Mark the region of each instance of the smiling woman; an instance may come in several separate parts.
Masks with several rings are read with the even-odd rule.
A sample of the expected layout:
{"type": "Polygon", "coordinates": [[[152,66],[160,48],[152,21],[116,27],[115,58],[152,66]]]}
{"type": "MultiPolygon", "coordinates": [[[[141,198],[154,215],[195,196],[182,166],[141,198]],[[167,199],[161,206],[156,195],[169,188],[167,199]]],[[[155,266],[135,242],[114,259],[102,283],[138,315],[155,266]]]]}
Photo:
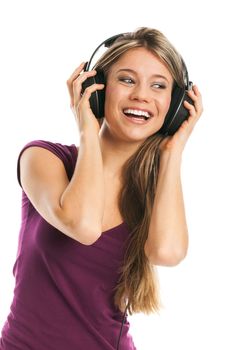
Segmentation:
{"type": "MultiPolygon", "coordinates": [[[[97,73],[102,72],[106,82],[105,97],[106,95],[104,119],[100,132],[102,149],[108,149],[114,152],[118,150],[128,150],[128,159],[122,164],[122,190],[119,195],[119,207],[122,217],[128,224],[132,233],[125,256],[125,262],[115,298],[118,305],[123,305],[125,294],[128,298],[128,312],[148,312],[159,309],[159,299],[154,270],[150,264],[159,265],[175,265],[186,256],[188,240],[183,200],[179,173],[182,149],[193,127],[201,113],[201,97],[196,87],[186,94],[197,101],[197,110],[187,101],[185,107],[197,118],[189,118],[189,127],[185,122],[172,138],[165,137],[162,128],[172,105],[181,101],[174,101],[175,97],[174,92],[178,85],[181,89],[188,85],[186,69],[182,58],[161,32],[147,28],[142,28],[136,32],[120,35],[109,49],[96,64],[95,68],[97,73]]],[[[118,164],[115,158],[115,166],[118,164]]]]}
{"type": "Polygon", "coordinates": [[[111,122],[112,128],[103,128],[103,132],[109,130],[115,130],[114,125],[120,129],[122,134],[129,133],[126,138],[133,136],[132,141],[141,142],[159,130],[162,126],[170,105],[173,82],[173,78],[170,72],[164,63],[151,52],[143,47],[139,47],[131,49],[123,54],[118,60],[110,69],[107,76],[105,115],[106,123],[111,118],[111,122]],[[118,118],[119,114],[124,118],[118,118]],[[136,125],[134,129],[132,123],[136,125]],[[144,127],[139,128],[139,124],[144,127]]]}
{"type": "Polygon", "coordinates": [[[155,265],[174,266],[187,255],[188,237],[180,176],[181,156],[187,140],[202,111],[201,96],[196,86],[189,91],[183,62],[179,54],[163,34],[157,30],[149,28],[140,28],[134,32],[116,36],[93,70],[87,70],[82,62],[67,81],[71,106],[79,129],[80,145],[64,145],[47,141],[38,140],[27,143],[20,152],[18,160],[18,181],[23,190],[22,217],[18,252],[14,270],[16,282],[11,311],[3,328],[0,343],[0,350],[51,349],[131,350],[136,349],[129,331],[130,324],[127,319],[127,313],[143,312],[148,313],[158,311],[160,306],[158,285],[155,272],[155,265]],[[166,120],[180,116],[180,108],[185,109],[185,120],[172,136],[167,136],[166,120]],[[93,96],[97,99],[94,109],[93,96]],[[104,111],[104,115],[99,115],[99,111],[104,111]],[[97,105],[102,100],[102,106],[97,105]]]}

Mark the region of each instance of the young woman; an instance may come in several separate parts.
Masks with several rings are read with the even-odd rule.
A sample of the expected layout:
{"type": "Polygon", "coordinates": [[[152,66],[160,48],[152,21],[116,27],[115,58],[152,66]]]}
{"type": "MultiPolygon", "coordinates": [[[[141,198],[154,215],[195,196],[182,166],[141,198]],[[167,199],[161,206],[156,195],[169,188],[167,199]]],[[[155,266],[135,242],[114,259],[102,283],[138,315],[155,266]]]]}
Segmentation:
{"type": "Polygon", "coordinates": [[[83,63],[76,69],[67,82],[73,111],[78,125],[80,138],[79,147],[63,145],[46,141],[34,141],[26,145],[20,153],[18,165],[18,178],[23,190],[22,218],[17,259],[14,268],[16,283],[11,311],[3,328],[0,344],[0,350],[85,350],[131,350],[135,348],[129,329],[126,312],[153,312],[159,310],[159,292],[154,269],[155,265],[174,266],[186,256],[188,245],[188,235],[180,175],[182,152],[195,124],[202,113],[201,95],[196,85],[187,93],[193,102],[183,102],[189,116],[172,136],[167,136],[161,129],[172,102],[175,85],[184,88],[184,64],[179,54],[163,34],[156,29],[141,28],[133,32],[118,37],[99,60],[96,65],[96,70],[85,71],[83,63]],[[91,95],[105,88],[104,119],[97,119],[90,106],[91,95]],[[105,84],[90,84],[84,91],[83,84],[96,75],[96,71],[104,73],[105,84]]]}

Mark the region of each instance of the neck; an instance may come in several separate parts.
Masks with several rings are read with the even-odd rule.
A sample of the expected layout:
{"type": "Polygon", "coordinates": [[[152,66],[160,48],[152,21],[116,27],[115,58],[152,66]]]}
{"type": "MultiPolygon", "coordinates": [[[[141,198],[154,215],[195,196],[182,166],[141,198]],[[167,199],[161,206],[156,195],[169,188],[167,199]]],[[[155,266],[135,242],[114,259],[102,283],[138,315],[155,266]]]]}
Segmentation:
{"type": "Polygon", "coordinates": [[[101,129],[100,134],[100,145],[102,154],[104,171],[105,175],[113,179],[120,178],[121,174],[122,168],[125,163],[133,154],[137,149],[139,145],[138,143],[131,143],[116,139],[106,133],[101,129]]]}

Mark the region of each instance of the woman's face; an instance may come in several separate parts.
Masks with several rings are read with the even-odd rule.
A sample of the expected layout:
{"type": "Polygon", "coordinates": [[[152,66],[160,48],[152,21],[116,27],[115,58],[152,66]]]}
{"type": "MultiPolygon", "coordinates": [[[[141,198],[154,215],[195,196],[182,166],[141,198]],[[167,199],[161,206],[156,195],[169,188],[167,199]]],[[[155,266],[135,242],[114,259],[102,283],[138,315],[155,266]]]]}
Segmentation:
{"type": "Polygon", "coordinates": [[[108,74],[107,79],[105,97],[105,113],[104,128],[113,136],[129,142],[141,142],[161,128],[170,105],[173,80],[172,76],[166,66],[152,53],[144,48],[134,48],[123,54],[119,59],[111,68],[108,74]]]}

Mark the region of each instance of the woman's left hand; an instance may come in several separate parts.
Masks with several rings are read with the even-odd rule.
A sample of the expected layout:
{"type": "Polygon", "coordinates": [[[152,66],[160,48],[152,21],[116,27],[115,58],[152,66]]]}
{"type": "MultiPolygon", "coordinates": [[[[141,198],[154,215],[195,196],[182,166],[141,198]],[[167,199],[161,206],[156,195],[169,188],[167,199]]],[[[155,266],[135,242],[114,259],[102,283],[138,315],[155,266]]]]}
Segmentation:
{"type": "Polygon", "coordinates": [[[196,85],[194,85],[188,93],[189,97],[193,100],[194,104],[193,105],[186,101],[184,101],[184,107],[189,111],[189,115],[188,119],[184,121],[180,127],[173,136],[169,136],[165,138],[162,142],[160,146],[161,153],[165,152],[165,153],[169,152],[182,153],[183,150],[188,139],[192,132],[195,125],[203,112],[202,97],[196,85]]]}

